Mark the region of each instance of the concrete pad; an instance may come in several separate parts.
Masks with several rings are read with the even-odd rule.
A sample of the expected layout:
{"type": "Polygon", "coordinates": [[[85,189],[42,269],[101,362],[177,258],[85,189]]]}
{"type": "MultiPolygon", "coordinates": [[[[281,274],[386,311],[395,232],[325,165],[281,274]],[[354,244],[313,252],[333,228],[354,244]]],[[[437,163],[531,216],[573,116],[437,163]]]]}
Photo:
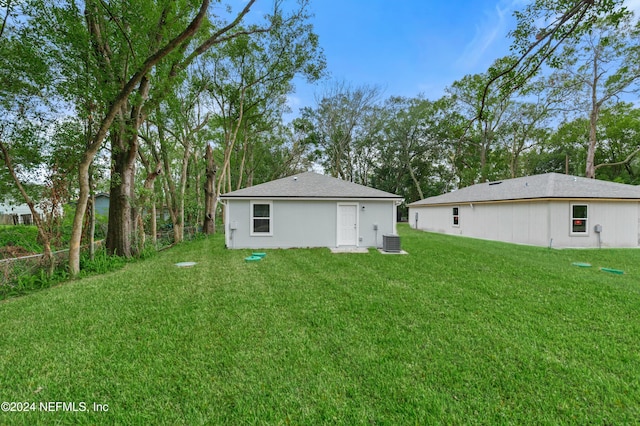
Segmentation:
{"type": "Polygon", "coordinates": [[[338,247],[334,248],[330,248],[331,252],[334,253],[367,253],[369,252],[368,248],[364,247],[338,247]]]}
{"type": "Polygon", "coordinates": [[[381,254],[390,255],[406,255],[409,253],[407,252],[406,251],[402,250],[399,252],[387,252],[382,249],[378,249],[378,250],[381,254]]]}
{"type": "Polygon", "coordinates": [[[178,262],[180,263],[176,263],[175,266],[180,267],[191,267],[197,264],[196,262],[178,262]]]}

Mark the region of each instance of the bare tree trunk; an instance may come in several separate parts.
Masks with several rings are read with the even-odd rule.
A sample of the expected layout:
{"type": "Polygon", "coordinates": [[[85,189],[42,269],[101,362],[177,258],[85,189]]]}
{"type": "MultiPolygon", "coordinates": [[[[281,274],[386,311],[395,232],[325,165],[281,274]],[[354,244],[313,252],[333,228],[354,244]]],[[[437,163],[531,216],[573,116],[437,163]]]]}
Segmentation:
{"type": "Polygon", "coordinates": [[[110,194],[109,223],[106,243],[107,253],[130,258],[134,253],[135,249],[132,245],[134,230],[132,202],[135,196],[135,163],[138,149],[136,136],[128,137],[126,130],[127,124],[121,120],[119,132],[112,130],[111,138],[112,154],[112,170],[110,194]]]}
{"type": "MultiPolygon", "coordinates": [[[[163,182],[165,197],[166,207],[170,217],[172,224],[172,226],[176,226],[178,220],[176,214],[177,210],[175,206],[176,201],[174,198],[175,190],[175,186],[165,172],[163,182]]],[[[164,169],[166,170],[167,165],[164,169]]]]}
{"type": "Polygon", "coordinates": [[[245,163],[247,159],[248,143],[249,143],[248,138],[247,126],[247,122],[245,119],[244,124],[244,130],[243,135],[244,137],[242,151],[242,156],[238,174],[238,178],[237,183],[236,190],[241,189],[244,175],[245,163]]]}
{"type": "MultiPolygon", "coordinates": [[[[90,164],[89,172],[90,208],[89,212],[90,214],[89,237],[89,246],[90,260],[93,261],[95,260],[95,229],[96,223],[95,196],[95,188],[93,176],[94,167],[90,164]]],[[[93,123],[92,117],[90,116],[87,122],[86,132],[87,140],[87,146],[91,145],[89,137],[91,128],[93,123]]]]}
{"type": "Polygon", "coordinates": [[[198,148],[194,148],[193,156],[193,160],[192,164],[195,170],[195,187],[196,209],[195,216],[193,219],[193,223],[199,224],[202,217],[202,195],[201,172],[198,166],[198,160],[200,157],[198,148]]]}
{"type": "Polygon", "coordinates": [[[585,177],[594,179],[596,170],[595,163],[595,154],[597,142],[597,124],[599,112],[599,108],[597,104],[594,104],[592,110],[590,114],[590,119],[589,144],[587,153],[586,164],[585,177]]]}
{"type": "Polygon", "coordinates": [[[143,215],[143,211],[149,207],[153,210],[151,217],[152,227],[153,242],[155,245],[155,204],[153,201],[153,193],[154,183],[156,179],[162,172],[161,162],[158,162],[153,170],[149,171],[148,164],[145,164],[148,172],[144,182],[142,194],[139,200],[137,209],[135,209],[136,220],[134,221],[137,225],[138,240],[141,248],[144,248],[146,237],[144,229],[143,215]]]}
{"type": "Polygon", "coordinates": [[[135,199],[135,180],[136,162],[139,147],[138,132],[143,121],[142,105],[148,96],[150,85],[149,79],[144,75],[139,84],[138,93],[140,97],[139,103],[132,106],[128,118],[124,115],[127,111],[127,103],[123,103],[120,125],[116,132],[112,128],[112,169],[108,235],[107,233],[106,247],[108,253],[126,257],[138,254],[141,250],[140,242],[136,230],[138,224],[136,220],[135,199]]]}
{"type": "Polygon", "coordinates": [[[212,148],[208,143],[205,154],[206,166],[205,202],[205,214],[203,228],[203,232],[208,235],[215,233],[215,210],[216,204],[215,200],[216,172],[216,166],[214,161],[212,148]]]}
{"type": "Polygon", "coordinates": [[[488,124],[486,124],[482,132],[480,147],[480,167],[481,175],[480,182],[483,183],[488,180],[487,171],[486,166],[487,168],[487,150],[490,143],[489,136],[488,124]]]}
{"type": "Polygon", "coordinates": [[[183,241],[184,239],[184,223],[180,220],[178,220],[173,226],[174,240],[175,243],[179,243],[183,241]]]}
{"type": "Polygon", "coordinates": [[[255,167],[254,156],[254,151],[253,146],[249,146],[249,163],[253,166],[249,169],[247,177],[247,187],[249,187],[253,186],[254,174],[256,166],[255,167]]]}
{"type": "Polygon", "coordinates": [[[163,177],[163,184],[166,201],[167,209],[169,212],[173,227],[174,227],[174,238],[175,236],[175,230],[176,226],[179,226],[177,212],[178,208],[177,191],[174,183],[171,177],[171,166],[168,154],[168,148],[167,148],[164,134],[164,130],[162,126],[158,126],[158,133],[160,145],[160,157],[161,157],[164,170],[163,177]]]}
{"type": "Polygon", "coordinates": [[[591,111],[589,117],[590,130],[589,131],[589,144],[587,152],[585,175],[585,177],[595,179],[595,153],[597,142],[597,124],[599,113],[599,109],[600,105],[597,98],[597,90],[599,77],[598,73],[599,57],[597,49],[593,60],[593,80],[591,83],[591,111]]]}
{"type": "Polygon", "coordinates": [[[238,173],[238,177],[237,181],[236,190],[241,189],[244,175],[244,170],[246,158],[246,143],[243,148],[241,161],[238,173]]]}
{"type": "Polygon", "coordinates": [[[154,199],[151,206],[150,230],[152,238],[152,242],[155,247],[157,244],[157,212],[156,203],[155,199],[154,199]]]}
{"type": "Polygon", "coordinates": [[[419,183],[412,168],[410,164],[407,164],[410,175],[413,182],[418,192],[421,201],[423,198],[424,200],[424,196],[419,183]]]}
{"type": "Polygon", "coordinates": [[[185,203],[186,187],[188,176],[189,159],[191,158],[191,152],[192,144],[191,137],[189,134],[184,142],[185,151],[183,156],[183,160],[181,172],[180,190],[178,197],[180,201],[178,213],[178,222],[176,227],[174,224],[174,232],[175,242],[182,242],[184,239],[185,215],[185,203]]]}
{"type": "Polygon", "coordinates": [[[34,202],[27,193],[16,173],[12,163],[10,155],[7,148],[1,140],[0,143],[0,150],[5,164],[13,181],[14,181],[31,212],[35,224],[37,228],[38,236],[42,242],[43,246],[43,259],[47,268],[48,273],[50,276],[55,268],[55,264],[51,248],[51,239],[49,234],[45,231],[43,222],[35,208],[34,202]]]}
{"type": "Polygon", "coordinates": [[[90,216],[89,235],[89,248],[90,258],[92,262],[95,258],[95,227],[96,223],[95,216],[96,213],[95,208],[95,194],[92,189],[90,200],[90,205],[89,203],[90,208],[89,212],[90,216]]]}
{"type": "Polygon", "coordinates": [[[519,160],[519,156],[521,152],[520,147],[523,145],[516,142],[516,138],[514,135],[514,140],[511,149],[511,157],[509,163],[510,173],[511,179],[516,177],[519,160]]]}
{"type": "Polygon", "coordinates": [[[79,265],[80,257],[80,249],[84,216],[86,211],[89,195],[89,167],[93,160],[97,151],[96,152],[86,151],[79,165],[79,196],[73,221],[72,228],[72,232],[69,245],[69,271],[72,276],[78,275],[80,269],[79,265]]]}

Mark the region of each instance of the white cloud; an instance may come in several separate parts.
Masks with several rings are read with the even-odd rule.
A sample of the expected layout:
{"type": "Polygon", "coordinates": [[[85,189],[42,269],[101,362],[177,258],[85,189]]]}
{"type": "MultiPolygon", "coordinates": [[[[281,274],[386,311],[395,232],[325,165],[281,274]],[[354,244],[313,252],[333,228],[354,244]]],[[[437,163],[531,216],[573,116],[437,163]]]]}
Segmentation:
{"type": "Polygon", "coordinates": [[[287,104],[291,109],[295,109],[297,107],[301,106],[302,104],[300,97],[296,96],[293,94],[288,94],[287,97],[287,104]]]}
{"type": "Polygon", "coordinates": [[[504,49],[504,43],[508,32],[513,24],[512,14],[514,10],[521,8],[523,4],[523,0],[499,0],[495,5],[493,9],[485,12],[484,17],[477,26],[475,36],[465,47],[461,55],[456,62],[456,66],[463,69],[469,70],[481,65],[481,62],[492,62],[496,59],[506,54],[506,50],[492,53],[493,50],[500,49],[504,49]]]}

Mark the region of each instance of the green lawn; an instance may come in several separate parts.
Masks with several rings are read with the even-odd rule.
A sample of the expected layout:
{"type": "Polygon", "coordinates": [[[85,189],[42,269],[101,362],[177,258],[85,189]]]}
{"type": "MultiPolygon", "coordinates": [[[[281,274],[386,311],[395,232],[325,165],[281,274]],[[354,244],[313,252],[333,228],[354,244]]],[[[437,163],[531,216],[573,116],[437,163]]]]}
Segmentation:
{"type": "Polygon", "coordinates": [[[402,244],[410,255],[331,254],[328,249],[268,250],[264,261],[248,264],[243,260],[251,251],[224,249],[222,236],[178,246],[146,261],[129,264],[120,271],[84,279],[0,303],[0,401],[31,402],[55,410],[55,402],[75,403],[76,413],[61,405],[54,412],[0,412],[0,424],[376,424],[634,424],[640,421],[640,250],[551,250],[416,232],[401,226],[402,244]],[[624,276],[601,272],[599,266],[625,270],[624,276]],[[194,268],[176,268],[174,262],[198,261],[194,268]],[[93,403],[109,406],[107,412],[93,412],[93,403]],[[572,262],[590,262],[591,268],[572,267],[572,262]]]}

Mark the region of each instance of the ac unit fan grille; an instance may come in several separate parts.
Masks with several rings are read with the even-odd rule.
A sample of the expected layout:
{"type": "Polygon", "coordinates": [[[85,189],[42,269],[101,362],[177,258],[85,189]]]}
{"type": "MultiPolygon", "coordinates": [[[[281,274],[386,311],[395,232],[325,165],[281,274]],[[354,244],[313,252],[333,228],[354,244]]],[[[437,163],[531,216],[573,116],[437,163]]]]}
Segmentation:
{"type": "Polygon", "coordinates": [[[388,252],[392,252],[397,253],[401,251],[400,238],[398,235],[387,234],[389,235],[383,235],[383,251],[388,252]]]}

